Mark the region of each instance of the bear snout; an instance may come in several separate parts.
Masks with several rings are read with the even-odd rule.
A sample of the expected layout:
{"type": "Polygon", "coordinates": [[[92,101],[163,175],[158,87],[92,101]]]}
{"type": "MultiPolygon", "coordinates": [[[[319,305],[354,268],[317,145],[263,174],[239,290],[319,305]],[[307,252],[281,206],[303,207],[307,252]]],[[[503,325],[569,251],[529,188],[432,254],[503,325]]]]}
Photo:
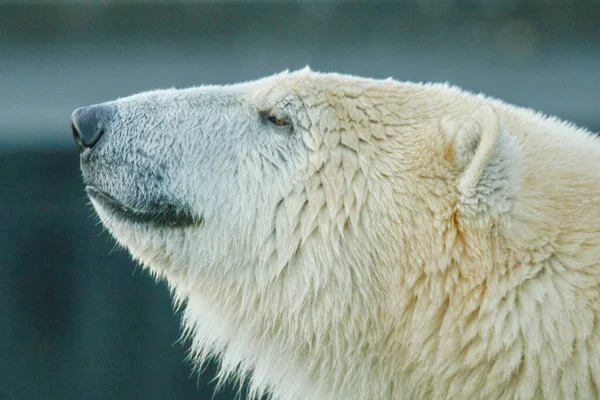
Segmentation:
{"type": "Polygon", "coordinates": [[[108,126],[111,122],[116,112],[115,107],[99,104],[101,105],[94,105],[77,109],[72,113],[71,120],[72,131],[75,142],[82,153],[87,149],[91,149],[100,139],[106,131],[108,126]]]}

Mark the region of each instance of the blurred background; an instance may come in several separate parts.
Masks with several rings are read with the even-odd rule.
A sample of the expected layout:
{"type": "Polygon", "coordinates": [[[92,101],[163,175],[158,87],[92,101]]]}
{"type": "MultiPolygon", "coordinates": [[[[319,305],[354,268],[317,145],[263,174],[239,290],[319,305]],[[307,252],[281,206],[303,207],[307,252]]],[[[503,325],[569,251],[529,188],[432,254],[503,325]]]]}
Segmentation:
{"type": "MultiPolygon", "coordinates": [[[[0,0],[0,303],[0,399],[213,399],[215,369],[212,364],[198,377],[186,360],[186,345],[179,343],[179,316],[174,313],[166,287],[135,266],[96,222],[80,181],[78,153],[71,139],[69,117],[75,108],[150,89],[236,82],[310,65],[312,69],[412,81],[444,81],[564,118],[598,132],[600,121],[600,1],[441,0],[357,1],[331,0],[250,0],[162,1],[158,0],[40,1],[0,0]]],[[[214,399],[234,399],[238,388],[224,387],[214,399]]]]}

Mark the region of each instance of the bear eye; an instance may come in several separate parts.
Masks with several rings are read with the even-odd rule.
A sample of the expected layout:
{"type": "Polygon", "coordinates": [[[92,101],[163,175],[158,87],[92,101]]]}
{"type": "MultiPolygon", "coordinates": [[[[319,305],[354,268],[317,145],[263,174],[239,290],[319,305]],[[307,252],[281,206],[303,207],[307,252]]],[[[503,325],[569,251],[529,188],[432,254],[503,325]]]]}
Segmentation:
{"type": "Polygon", "coordinates": [[[278,117],[274,116],[270,116],[266,118],[275,125],[278,126],[285,126],[290,124],[289,120],[286,118],[278,117]]]}

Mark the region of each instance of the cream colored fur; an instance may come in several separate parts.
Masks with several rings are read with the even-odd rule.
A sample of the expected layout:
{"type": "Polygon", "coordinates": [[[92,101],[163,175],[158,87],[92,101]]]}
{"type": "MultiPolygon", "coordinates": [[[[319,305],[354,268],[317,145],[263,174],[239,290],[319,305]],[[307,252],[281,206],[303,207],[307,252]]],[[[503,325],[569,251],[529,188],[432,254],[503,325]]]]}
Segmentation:
{"type": "MultiPolygon", "coordinates": [[[[600,140],[570,124],[449,86],[374,80],[305,70],[209,91],[228,93],[251,110],[265,110],[289,118],[294,131],[282,133],[298,139],[297,154],[284,161],[272,159],[273,169],[267,169],[264,153],[248,151],[236,178],[229,178],[238,191],[218,201],[220,207],[199,227],[157,229],[119,221],[94,200],[101,219],[120,242],[153,273],[167,280],[184,312],[183,321],[198,366],[209,355],[218,355],[222,365],[221,377],[248,378],[252,395],[268,393],[276,399],[593,399],[600,395],[600,140]]],[[[218,189],[208,191],[201,181],[176,186],[191,202],[192,207],[200,213],[218,189]]],[[[116,101],[131,105],[144,97],[116,101]]],[[[201,151],[202,143],[188,143],[189,148],[201,151]]],[[[180,164],[193,163],[184,152],[180,164]]]]}

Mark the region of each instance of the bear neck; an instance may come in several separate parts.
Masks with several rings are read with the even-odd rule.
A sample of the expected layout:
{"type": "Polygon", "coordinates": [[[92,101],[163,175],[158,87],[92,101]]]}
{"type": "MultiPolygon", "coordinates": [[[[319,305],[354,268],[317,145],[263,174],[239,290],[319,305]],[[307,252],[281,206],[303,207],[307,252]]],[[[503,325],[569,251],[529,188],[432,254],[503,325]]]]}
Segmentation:
{"type": "MultiPolygon", "coordinates": [[[[377,254],[356,254],[357,245],[350,236],[338,253],[340,259],[320,259],[320,274],[306,274],[315,264],[315,258],[301,252],[295,255],[294,263],[267,284],[257,284],[257,270],[267,266],[257,265],[223,274],[199,273],[195,284],[182,292],[182,284],[171,279],[175,291],[187,302],[184,315],[185,335],[191,340],[193,356],[199,366],[212,355],[218,356],[222,366],[219,378],[223,381],[228,378],[248,379],[251,395],[258,395],[269,392],[279,399],[314,398],[330,398],[344,393],[346,398],[404,398],[413,379],[435,379],[436,373],[427,374],[422,363],[424,352],[439,353],[444,346],[458,354],[451,344],[461,342],[455,338],[440,338],[437,334],[443,324],[450,332],[458,333],[454,325],[457,318],[470,318],[475,311],[464,304],[464,299],[471,301],[485,295],[485,283],[480,270],[465,271],[466,258],[474,243],[463,243],[469,239],[455,232],[448,251],[443,254],[434,254],[430,259],[410,260],[402,257],[412,253],[398,244],[400,236],[382,232],[381,237],[393,238],[378,244],[385,254],[402,254],[394,260],[384,259],[377,254]],[[369,261],[369,266],[346,267],[353,264],[352,256],[369,261]],[[446,268],[431,268],[443,262],[446,268]]],[[[488,228],[481,230],[481,235],[487,238],[490,233],[488,228]]],[[[319,253],[319,246],[315,244],[312,253],[319,253]]],[[[312,244],[309,239],[305,246],[310,249],[312,244]]]]}

